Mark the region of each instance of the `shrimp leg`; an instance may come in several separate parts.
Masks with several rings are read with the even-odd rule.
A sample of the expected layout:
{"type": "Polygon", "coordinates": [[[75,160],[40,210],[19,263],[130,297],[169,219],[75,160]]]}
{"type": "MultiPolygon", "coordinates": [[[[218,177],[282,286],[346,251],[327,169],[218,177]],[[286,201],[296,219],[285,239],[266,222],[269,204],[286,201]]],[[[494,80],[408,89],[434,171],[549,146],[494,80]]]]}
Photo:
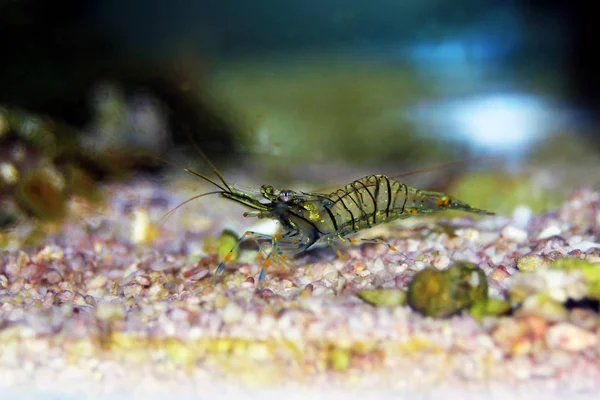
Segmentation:
{"type": "MultiPolygon", "coordinates": [[[[243,241],[248,239],[254,241],[258,245],[259,249],[259,256],[260,258],[260,253],[263,247],[261,242],[268,241],[273,241],[272,236],[252,231],[246,231],[236,243],[233,247],[226,255],[223,260],[219,264],[214,275],[217,276],[221,275],[227,264],[232,258],[233,254],[243,241]]],[[[265,260],[271,256],[269,255],[265,260]]]]}
{"type": "MultiPolygon", "coordinates": [[[[362,243],[368,243],[378,245],[382,245],[388,248],[388,250],[397,253],[403,257],[407,260],[412,260],[394,246],[389,243],[383,239],[379,238],[362,238],[346,237],[339,235],[341,236],[336,237],[335,242],[349,242],[353,244],[362,243]]],[[[337,253],[339,258],[340,254],[341,255],[338,249],[337,253]]],[[[330,246],[333,243],[329,242],[330,246]]]]}
{"type": "Polygon", "coordinates": [[[288,259],[283,253],[277,244],[278,241],[283,238],[280,234],[270,235],[264,234],[252,231],[246,231],[222,260],[215,271],[215,277],[221,275],[225,268],[227,263],[231,260],[233,254],[243,241],[248,239],[254,241],[257,245],[259,247],[258,260],[263,259],[263,264],[260,271],[258,279],[260,281],[264,280],[266,273],[266,269],[271,263],[271,258],[274,256],[281,258],[282,261],[287,261],[288,259]],[[263,258],[262,254],[264,247],[261,242],[267,242],[271,242],[271,250],[267,256],[263,258]]]}

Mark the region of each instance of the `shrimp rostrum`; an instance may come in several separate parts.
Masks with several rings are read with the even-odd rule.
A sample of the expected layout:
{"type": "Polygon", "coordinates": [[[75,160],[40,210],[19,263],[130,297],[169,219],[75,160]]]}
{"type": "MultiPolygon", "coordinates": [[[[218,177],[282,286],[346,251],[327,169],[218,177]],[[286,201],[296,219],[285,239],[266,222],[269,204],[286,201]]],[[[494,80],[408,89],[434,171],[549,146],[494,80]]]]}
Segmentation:
{"type": "MultiPolygon", "coordinates": [[[[254,239],[261,247],[261,243],[270,242],[272,251],[265,257],[259,280],[264,277],[265,269],[273,259],[286,260],[308,249],[316,243],[331,245],[342,242],[357,242],[352,236],[360,231],[382,224],[420,214],[431,213],[447,210],[458,210],[478,214],[493,215],[493,213],[473,207],[444,193],[413,188],[384,175],[370,175],[354,181],[341,188],[330,193],[316,193],[295,191],[287,189],[278,190],[270,185],[263,185],[260,190],[260,195],[252,195],[231,187],[206,156],[201,152],[204,159],[208,162],[219,179],[220,183],[194,171],[184,168],[187,171],[216,186],[220,190],[193,197],[189,201],[207,194],[217,193],[253,210],[243,215],[247,217],[269,218],[279,222],[279,230],[273,236],[247,231],[219,265],[215,274],[220,274],[230,260],[236,247],[245,239],[254,239]]],[[[360,239],[387,245],[391,250],[397,250],[382,239],[360,239]]]]}

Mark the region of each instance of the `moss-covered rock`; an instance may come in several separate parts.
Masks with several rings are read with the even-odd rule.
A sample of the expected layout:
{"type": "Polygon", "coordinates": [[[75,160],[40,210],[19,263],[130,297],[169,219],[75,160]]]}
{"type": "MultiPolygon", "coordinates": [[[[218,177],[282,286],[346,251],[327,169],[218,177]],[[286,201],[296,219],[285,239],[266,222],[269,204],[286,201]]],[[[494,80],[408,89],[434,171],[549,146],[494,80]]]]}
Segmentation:
{"type": "Polygon", "coordinates": [[[40,167],[29,171],[20,181],[17,187],[15,195],[16,200],[20,207],[35,217],[44,220],[58,220],[63,218],[66,213],[66,203],[68,198],[64,190],[64,182],[61,182],[61,176],[53,173],[51,169],[40,167]]]}
{"type": "Polygon", "coordinates": [[[485,302],[488,297],[488,286],[486,276],[482,269],[472,263],[459,262],[442,271],[431,268],[426,268],[415,275],[408,288],[407,301],[412,309],[426,316],[442,318],[448,317],[472,306],[477,302],[485,302]]]}

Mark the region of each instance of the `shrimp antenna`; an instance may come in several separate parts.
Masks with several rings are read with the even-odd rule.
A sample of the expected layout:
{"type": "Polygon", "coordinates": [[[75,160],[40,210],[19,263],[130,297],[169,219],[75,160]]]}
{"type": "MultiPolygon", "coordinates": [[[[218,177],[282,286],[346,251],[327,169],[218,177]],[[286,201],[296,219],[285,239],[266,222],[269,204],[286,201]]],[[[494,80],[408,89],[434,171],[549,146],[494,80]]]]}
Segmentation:
{"type": "Polygon", "coordinates": [[[233,191],[223,176],[212,162],[196,143],[193,138],[189,131],[185,130],[186,133],[192,145],[195,149],[198,152],[205,162],[207,162],[212,169],[215,174],[220,180],[228,190],[229,192],[233,191]]]}
{"type": "MultiPolygon", "coordinates": [[[[414,169],[409,171],[388,175],[389,178],[396,179],[409,176],[440,170],[444,168],[482,160],[486,161],[493,160],[500,160],[500,157],[482,156],[476,156],[474,157],[470,157],[457,160],[452,160],[440,163],[426,167],[418,169],[414,169]]],[[[325,188],[315,189],[314,192],[321,192],[326,191],[330,189],[329,187],[325,188]]]]}
{"type": "Polygon", "coordinates": [[[202,193],[202,194],[194,196],[184,201],[176,206],[170,210],[159,220],[158,225],[160,225],[168,220],[173,214],[173,213],[181,207],[190,202],[197,199],[208,195],[216,194],[220,194],[223,192],[219,191],[212,191],[210,192],[202,193]]]}
{"type": "Polygon", "coordinates": [[[401,173],[397,173],[389,176],[391,178],[397,178],[420,174],[422,173],[431,172],[447,167],[484,160],[485,161],[493,160],[495,157],[485,156],[479,156],[475,157],[470,157],[462,159],[456,160],[452,160],[419,169],[415,169],[405,172],[401,173]]]}
{"type": "Polygon", "coordinates": [[[153,157],[164,163],[180,168],[187,172],[208,182],[222,190],[224,192],[232,192],[231,188],[221,179],[225,184],[226,188],[225,188],[216,182],[212,179],[204,175],[182,165],[165,159],[161,157],[153,155],[153,157]]]}

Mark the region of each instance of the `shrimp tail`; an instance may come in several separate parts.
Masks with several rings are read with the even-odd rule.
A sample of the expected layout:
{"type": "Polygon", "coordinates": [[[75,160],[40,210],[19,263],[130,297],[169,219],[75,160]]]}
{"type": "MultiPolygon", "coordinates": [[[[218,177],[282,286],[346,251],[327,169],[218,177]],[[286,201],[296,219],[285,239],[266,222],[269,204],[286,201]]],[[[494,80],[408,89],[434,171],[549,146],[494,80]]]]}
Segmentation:
{"type": "Polygon", "coordinates": [[[486,210],[473,207],[465,203],[455,199],[451,198],[446,209],[460,210],[461,211],[478,214],[485,215],[495,215],[495,213],[486,210]]]}

